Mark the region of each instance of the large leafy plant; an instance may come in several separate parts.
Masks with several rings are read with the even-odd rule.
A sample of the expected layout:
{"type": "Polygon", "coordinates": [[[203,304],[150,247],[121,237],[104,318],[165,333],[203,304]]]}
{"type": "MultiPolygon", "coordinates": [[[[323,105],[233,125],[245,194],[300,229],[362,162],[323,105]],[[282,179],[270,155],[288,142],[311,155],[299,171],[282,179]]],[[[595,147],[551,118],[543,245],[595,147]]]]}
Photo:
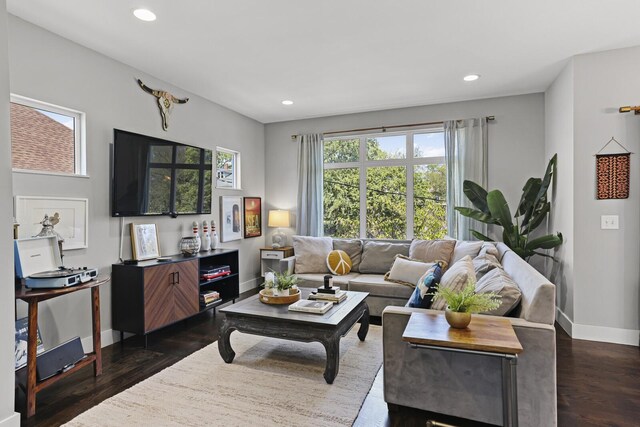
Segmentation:
{"type": "MultiPolygon", "coordinates": [[[[503,228],[502,238],[504,243],[521,257],[527,259],[534,255],[539,255],[554,258],[540,250],[553,249],[563,243],[562,233],[551,234],[535,238],[530,238],[531,233],[543,223],[550,210],[551,204],[548,199],[547,193],[555,173],[557,161],[557,153],[550,160],[543,178],[529,178],[523,188],[523,192],[517,209],[513,217],[503,194],[500,190],[487,191],[473,181],[465,180],[463,184],[463,191],[475,208],[461,207],[455,207],[456,211],[465,216],[487,224],[499,225],[503,228]]],[[[475,230],[470,231],[479,240],[491,241],[492,239],[475,230]]]]}

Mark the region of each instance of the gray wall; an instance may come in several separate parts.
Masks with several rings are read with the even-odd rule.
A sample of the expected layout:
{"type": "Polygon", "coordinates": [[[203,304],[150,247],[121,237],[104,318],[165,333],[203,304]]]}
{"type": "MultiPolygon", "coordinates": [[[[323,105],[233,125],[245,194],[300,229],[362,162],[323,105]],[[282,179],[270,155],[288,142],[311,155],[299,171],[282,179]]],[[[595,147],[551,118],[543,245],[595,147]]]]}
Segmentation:
{"type": "MultiPolygon", "coordinates": [[[[241,151],[242,157],[242,191],[214,190],[213,214],[197,216],[137,218],[127,218],[126,222],[155,222],[158,226],[162,254],[177,254],[180,237],[190,233],[190,222],[215,219],[219,225],[219,195],[264,196],[264,126],[260,123],[173,86],[10,15],[9,24],[9,58],[11,75],[10,88],[13,93],[82,111],[87,115],[87,157],[89,178],[14,173],[13,195],[41,195],[85,197],[89,199],[89,248],[65,252],[65,265],[70,266],[92,266],[108,274],[111,264],[118,261],[120,220],[110,217],[109,193],[110,169],[109,158],[113,127],[212,149],[217,145],[241,151]],[[174,106],[167,133],[162,130],[155,98],[141,90],[134,81],[137,76],[151,87],[167,90],[178,96],[189,96],[188,104],[174,106]]],[[[88,293],[81,292],[40,305],[40,324],[46,346],[51,346],[74,336],[88,337],[91,333],[88,293]]],[[[240,272],[241,290],[255,286],[259,271],[259,249],[264,243],[264,237],[221,244],[225,247],[240,248],[240,272]]],[[[103,332],[111,328],[111,293],[108,285],[101,288],[101,316],[103,332]]],[[[130,243],[127,236],[124,242],[124,258],[130,258],[130,243]]],[[[113,338],[107,333],[102,343],[108,344],[113,338]]],[[[24,313],[24,307],[19,307],[19,314],[24,313]]]]}
{"type": "MultiPolygon", "coordinates": [[[[578,56],[574,58],[574,81],[575,93],[574,116],[574,178],[575,264],[574,319],[577,324],[624,329],[638,342],[639,317],[640,247],[640,187],[638,177],[640,154],[631,155],[631,174],[630,197],[625,200],[596,200],[595,195],[595,162],[593,157],[612,136],[634,153],[640,153],[640,117],[629,114],[618,114],[618,107],[625,105],[637,105],[640,92],[640,47],[578,56]],[[600,216],[605,214],[619,214],[620,230],[600,230],[600,216]]],[[[608,152],[620,152],[619,147],[610,147],[608,152]]]]}
{"type": "Polygon", "coordinates": [[[3,284],[0,288],[0,411],[0,426],[18,426],[20,422],[19,414],[14,413],[14,348],[15,344],[14,335],[14,291],[11,285],[13,281],[12,203],[11,149],[9,127],[9,72],[7,52],[7,23],[6,0],[0,0],[0,150],[0,201],[0,221],[3,225],[0,232],[0,268],[1,276],[0,280],[3,284]]]}
{"type": "Polygon", "coordinates": [[[573,83],[573,60],[571,60],[547,91],[545,95],[545,130],[546,158],[550,158],[554,153],[558,154],[557,171],[554,182],[555,189],[552,195],[552,209],[549,220],[548,227],[549,232],[562,231],[564,242],[554,254],[562,262],[552,262],[547,259],[546,273],[550,280],[557,285],[557,297],[556,304],[569,319],[573,321],[574,313],[574,282],[573,278],[574,262],[574,205],[573,201],[574,189],[574,139],[573,116],[574,94],[573,83]]]}
{"type": "MultiPolygon", "coordinates": [[[[527,178],[542,175],[546,164],[544,140],[544,97],[542,93],[516,96],[371,112],[276,123],[266,125],[266,196],[269,208],[288,209],[295,211],[297,184],[297,145],[291,139],[292,134],[330,131],[437,121],[494,115],[496,120],[489,125],[489,188],[500,188],[512,208],[518,203],[522,188],[527,178]]],[[[293,227],[287,234],[294,233],[293,227]]]]}

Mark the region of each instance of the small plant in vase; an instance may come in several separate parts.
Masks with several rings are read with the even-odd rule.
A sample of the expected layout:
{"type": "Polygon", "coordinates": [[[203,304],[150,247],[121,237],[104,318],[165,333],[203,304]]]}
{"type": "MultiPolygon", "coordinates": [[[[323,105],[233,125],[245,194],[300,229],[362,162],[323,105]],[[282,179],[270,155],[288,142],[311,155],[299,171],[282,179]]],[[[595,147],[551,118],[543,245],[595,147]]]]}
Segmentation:
{"type": "Polygon", "coordinates": [[[279,273],[275,272],[275,280],[273,288],[273,294],[277,296],[285,296],[289,295],[292,289],[295,290],[297,289],[297,285],[298,279],[297,277],[287,272],[283,273],[279,273]]]}
{"type": "Polygon", "coordinates": [[[439,285],[436,288],[436,292],[433,293],[433,299],[443,299],[447,305],[445,312],[445,317],[450,326],[456,328],[463,329],[467,327],[471,320],[471,314],[476,313],[489,311],[497,309],[500,305],[501,301],[501,296],[493,292],[479,293],[475,293],[475,282],[469,281],[463,290],[457,291],[448,288],[444,288],[439,285]]]}

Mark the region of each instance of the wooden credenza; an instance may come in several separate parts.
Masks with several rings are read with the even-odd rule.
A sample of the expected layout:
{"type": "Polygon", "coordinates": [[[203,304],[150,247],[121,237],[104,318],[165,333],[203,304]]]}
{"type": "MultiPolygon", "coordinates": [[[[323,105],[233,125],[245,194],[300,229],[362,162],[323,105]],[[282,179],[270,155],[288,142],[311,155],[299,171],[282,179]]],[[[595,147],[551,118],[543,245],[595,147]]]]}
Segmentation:
{"type": "Polygon", "coordinates": [[[140,262],[136,265],[114,264],[112,268],[112,329],[119,331],[122,339],[124,331],[145,336],[149,333],[187,318],[206,310],[212,309],[230,300],[234,301],[239,296],[238,251],[220,249],[201,253],[195,257],[173,256],[169,261],[161,262],[154,260],[140,262]],[[200,280],[200,270],[216,267],[228,264],[231,270],[230,275],[210,280],[200,280]],[[222,298],[214,304],[201,307],[199,297],[202,290],[217,290],[222,298]]]}

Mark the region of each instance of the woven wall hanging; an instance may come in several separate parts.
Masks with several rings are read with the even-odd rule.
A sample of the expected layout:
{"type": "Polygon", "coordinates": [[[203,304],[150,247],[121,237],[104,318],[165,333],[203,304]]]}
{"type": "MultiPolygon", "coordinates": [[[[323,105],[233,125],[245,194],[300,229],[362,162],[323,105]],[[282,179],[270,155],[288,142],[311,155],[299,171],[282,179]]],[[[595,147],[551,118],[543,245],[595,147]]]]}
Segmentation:
{"type": "Polygon", "coordinates": [[[629,197],[630,165],[630,156],[632,153],[616,140],[612,137],[596,155],[597,199],[625,199],[629,197]],[[604,154],[600,154],[611,142],[614,142],[624,149],[625,153],[604,154]]]}

